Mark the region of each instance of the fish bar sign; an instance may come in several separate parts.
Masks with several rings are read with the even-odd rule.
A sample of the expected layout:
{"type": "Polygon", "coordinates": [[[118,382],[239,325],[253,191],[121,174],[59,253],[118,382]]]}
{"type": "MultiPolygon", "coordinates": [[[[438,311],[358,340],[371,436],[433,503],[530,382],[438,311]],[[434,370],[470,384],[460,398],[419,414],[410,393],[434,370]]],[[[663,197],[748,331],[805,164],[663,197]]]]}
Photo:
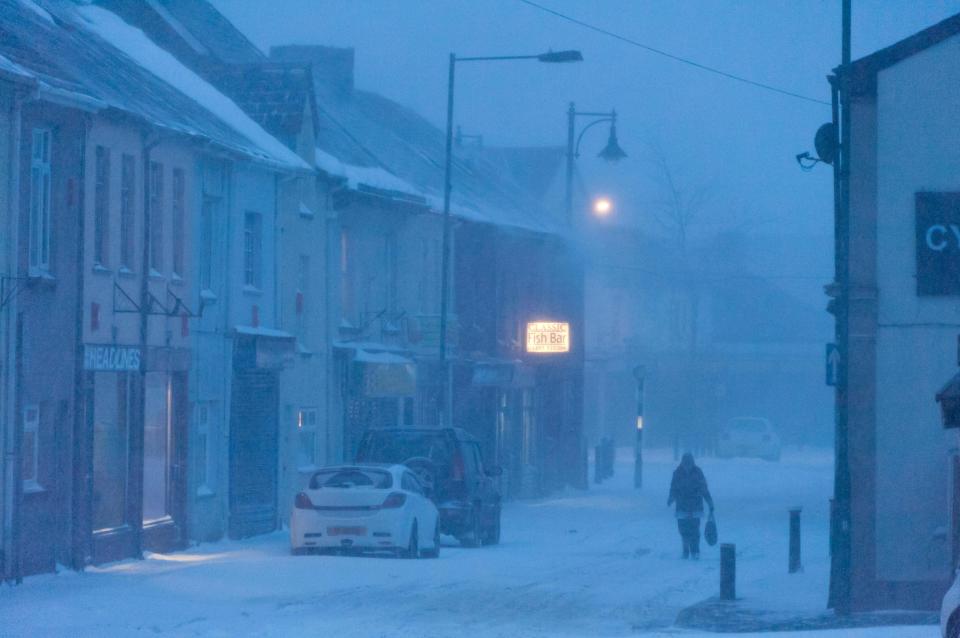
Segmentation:
{"type": "Polygon", "coordinates": [[[567,353],[570,349],[570,334],[569,323],[563,322],[529,322],[527,326],[526,349],[528,353],[544,354],[553,353],[567,353]]]}
{"type": "Polygon", "coordinates": [[[90,371],[140,371],[142,355],[140,347],[109,346],[103,345],[84,345],[84,369],[90,371]]]}
{"type": "Polygon", "coordinates": [[[916,258],[917,294],[923,296],[937,296],[960,295],[960,193],[952,192],[917,192],[916,197],[916,258]]]}

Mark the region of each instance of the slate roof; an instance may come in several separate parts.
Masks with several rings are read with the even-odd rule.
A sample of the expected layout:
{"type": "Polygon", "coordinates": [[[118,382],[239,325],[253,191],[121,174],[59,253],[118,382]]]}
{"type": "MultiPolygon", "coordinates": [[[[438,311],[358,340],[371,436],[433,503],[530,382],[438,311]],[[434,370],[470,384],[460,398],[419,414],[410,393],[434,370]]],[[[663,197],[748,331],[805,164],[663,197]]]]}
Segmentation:
{"type": "MultiPolygon", "coordinates": [[[[318,93],[317,100],[318,114],[317,147],[349,165],[382,168],[420,191],[432,209],[442,210],[445,145],[444,133],[412,110],[378,94],[361,90],[346,92],[325,87],[315,76],[318,93]]],[[[451,212],[460,218],[542,233],[562,233],[563,229],[542,208],[542,202],[518,183],[506,177],[501,167],[482,155],[471,156],[455,149],[452,181],[451,212]]]]}
{"type": "MultiPolygon", "coordinates": [[[[960,12],[942,21],[916,33],[898,42],[852,62],[853,93],[858,95],[867,94],[875,94],[877,73],[960,33],[960,12]]],[[[840,73],[841,67],[836,67],[835,72],[840,73]]]]}
{"type": "MultiPolygon", "coordinates": [[[[240,31],[222,14],[205,0],[145,0],[152,5],[160,5],[176,20],[220,62],[230,64],[250,64],[268,61],[267,57],[240,31]]],[[[264,2],[264,8],[268,6],[270,2],[264,2]]],[[[133,0],[122,0],[128,2],[133,0]]]]}
{"type": "Polygon", "coordinates": [[[218,73],[217,86],[230,97],[249,115],[269,132],[283,139],[295,137],[302,129],[309,104],[314,130],[317,125],[315,96],[311,70],[308,65],[281,63],[264,63],[253,65],[224,66],[218,73]]]}
{"type": "Polygon", "coordinates": [[[32,76],[42,95],[66,97],[95,109],[113,109],[124,112],[163,129],[205,139],[226,150],[271,164],[290,167],[196,101],[137,64],[131,57],[92,32],[78,10],[78,5],[70,0],[38,0],[37,4],[51,13],[55,20],[45,19],[38,11],[24,4],[25,0],[0,0],[0,56],[32,76]]]}

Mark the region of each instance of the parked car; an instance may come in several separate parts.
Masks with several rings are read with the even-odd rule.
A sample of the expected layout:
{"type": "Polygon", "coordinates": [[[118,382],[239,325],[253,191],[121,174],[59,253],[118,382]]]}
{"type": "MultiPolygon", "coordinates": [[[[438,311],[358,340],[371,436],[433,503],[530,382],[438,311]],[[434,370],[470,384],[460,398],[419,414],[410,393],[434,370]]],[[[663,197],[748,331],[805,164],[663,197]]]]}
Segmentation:
{"type": "Polygon", "coordinates": [[[943,638],[960,638],[960,570],[958,570],[955,575],[953,582],[943,598],[941,609],[940,619],[941,633],[943,638]]]}
{"type": "Polygon", "coordinates": [[[438,557],[440,549],[439,513],[417,477],[410,469],[402,465],[357,464],[326,467],[312,475],[308,488],[296,495],[290,523],[291,548],[295,555],[315,549],[333,549],[357,551],[389,551],[407,558],[438,557]]]}
{"type": "Polygon", "coordinates": [[[478,441],[462,429],[456,428],[433,429],[421,428],[391,428],[367,431],[358,445],[357,462],[402,463],[417,472],[439,510],[441,533],[453,535],[465,546],[491,545],[499,543],[501,524],[501,496],[495,479],[500,473],[500,468],[485,466],[478,441]]]}
{"type": "Polygon", "coordinates": [[[779,461],[781,454],[781,443],[770,422],[766,418],[750,417],[737,417],[730,420],[721,427],[717,444],[717,456],[724,458],[737,456],[744,457],[756,457],[771,461],[779,461]]]}

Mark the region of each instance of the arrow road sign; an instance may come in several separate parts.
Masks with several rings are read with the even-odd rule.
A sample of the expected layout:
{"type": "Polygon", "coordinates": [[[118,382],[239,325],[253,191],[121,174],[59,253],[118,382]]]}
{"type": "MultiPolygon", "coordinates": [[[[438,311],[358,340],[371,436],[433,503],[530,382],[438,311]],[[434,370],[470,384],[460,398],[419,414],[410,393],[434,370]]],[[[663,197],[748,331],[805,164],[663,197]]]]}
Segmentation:
{"type": "Polygon", "coordinates": [[[841,356],[836,344],[828,343],[826,347],[825,367],[826,379],[827,386],[836,387],[839,376],[839,369],[841,360],[841,356]]]}

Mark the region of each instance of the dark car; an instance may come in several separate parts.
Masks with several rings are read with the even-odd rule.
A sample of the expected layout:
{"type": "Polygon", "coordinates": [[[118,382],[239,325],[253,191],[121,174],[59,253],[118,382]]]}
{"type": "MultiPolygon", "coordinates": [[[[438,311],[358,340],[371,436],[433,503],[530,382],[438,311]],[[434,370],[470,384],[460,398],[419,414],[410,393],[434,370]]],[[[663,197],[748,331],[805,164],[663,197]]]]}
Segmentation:
{"type": "Polygon", "coordinates": [[[499,542],[500,532],[501,497],[494,478],[500,473],[499,468],[485,466],[478,441],[465,431],[457,428],[432,429],[410,428],[391,428],[366,431],[359,444],[356,459],[357,463],[401,463],[415,471],[426,485],[428,494],[440,512],[440,533],[453,535],[465,546],[491,545],[499,542]]]}

